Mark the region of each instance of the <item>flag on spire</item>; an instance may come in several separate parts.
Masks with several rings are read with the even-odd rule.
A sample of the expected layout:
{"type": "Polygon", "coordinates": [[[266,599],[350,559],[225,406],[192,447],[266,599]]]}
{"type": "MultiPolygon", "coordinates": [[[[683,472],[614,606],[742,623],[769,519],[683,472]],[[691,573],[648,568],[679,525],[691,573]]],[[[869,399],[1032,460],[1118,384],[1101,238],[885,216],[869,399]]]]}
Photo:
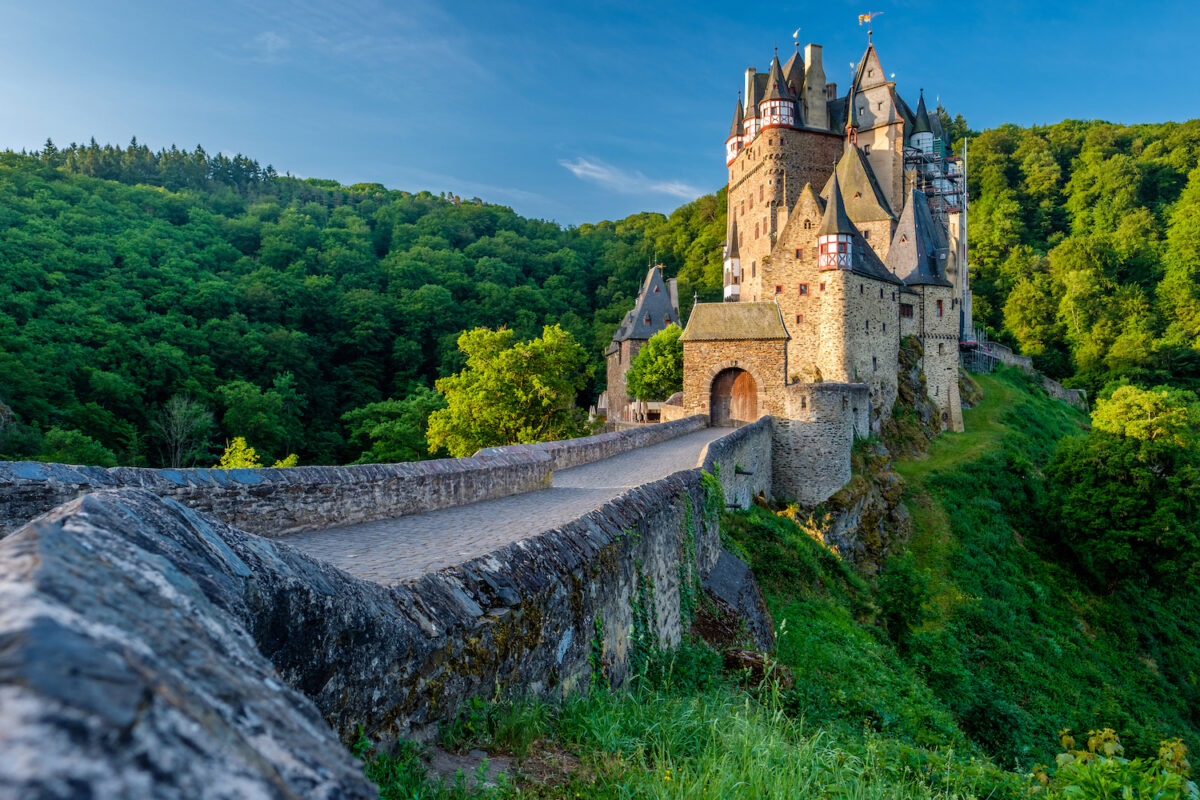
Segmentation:
{"type": "Polygon", "coordinates": [[[858,15],[858,21],[859,25],[870,24],[872,19],[884,13],[885,12],[871,12],[858,15]]]}

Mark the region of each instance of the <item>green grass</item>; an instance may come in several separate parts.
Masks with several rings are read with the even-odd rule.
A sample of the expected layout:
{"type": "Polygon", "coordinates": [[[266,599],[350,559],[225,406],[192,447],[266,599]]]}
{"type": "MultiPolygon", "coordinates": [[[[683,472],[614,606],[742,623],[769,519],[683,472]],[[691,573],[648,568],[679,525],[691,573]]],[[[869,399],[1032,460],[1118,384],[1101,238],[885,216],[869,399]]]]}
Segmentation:
{"type": "Polygon", "coordinates": [[[967,432],[935,440],[928,458],[896,465],[909,484],[905,497],[915,525],[909,553],[887,562],[879,579],[861,576],[787,517],[759,508],[723,516],[721,537],[753,566],[778,627],[775,680],[756,688],[719,669],[720,658],[702,643],[690,641],[673,653],[657,655],[648,676],[621,691],[596,690],[555,704],[473,705],[445,732],[443,745],[518,757],[511,784],[473,791],[463,779],[433,785],[423,775],[415,747],[402,747],[397,757],[363,753],[388,798],[681,798],[1016,798],[1028,796],[1034,762],[1052,763],[1060,728],[1116,727],[1131,755],[1153,755],[1160,739],[1181,735],[1195,753],[1200,729],[1200,645],[1194,632],[1200,601],[1189,587],[1176,587],[1169,598],[1146,589],[1105,594],[1088,585],[1042,533],[1041,471],[1061,437],[1080,429],[1084,416],[1048,398],[1022,374],[1002,373],[980,379],[986,400],[966,414],[967,432]],[[925,604],[899,595],[910,585],[925,604]]]}

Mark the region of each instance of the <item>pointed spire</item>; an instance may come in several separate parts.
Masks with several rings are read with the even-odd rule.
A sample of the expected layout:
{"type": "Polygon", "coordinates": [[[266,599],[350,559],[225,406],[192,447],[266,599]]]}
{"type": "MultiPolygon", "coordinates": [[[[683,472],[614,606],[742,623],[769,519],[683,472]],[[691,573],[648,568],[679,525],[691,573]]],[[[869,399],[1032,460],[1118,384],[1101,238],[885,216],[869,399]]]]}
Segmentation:
{"type": "Polygon", "coordinates": [[[743,124],[744,117],[743,112],[743,105],[740,92],[739,90],[737,104],[733,121],[730,131],[730,137],[738,137],[742,136],[744,131],[743,124]]]}
{"type": "Polygon", "coordinates": [[[922,88],[921,92],[914,125],[913,134],[924,133],[932,133],[932,129],[930,119],[924,99],[922,88]]]}
{"type": "Polygon", "coordinates": [[[846,211],[844,200],[838,180],[836,170],[832,177],[830,193],[821,225],[817,232],[818,236],[841,234],[858,234],[857,229],[851,221],[846,211]]]}
{"type": "Polygon", "coordinates": [[[772,61],[768,79],[766,92],[762,101],[773,100],[794,100],[795,97],[784,78],[783,72],[776,52],[772,61]]]}
{"type": "Polygon", "coordinates": [[[728,236],[727,247],[725,256],[725,260],[730,260],[739,259],[739,252],[737,224],[735,217],[730,227],[730,231],[728,236]]]}

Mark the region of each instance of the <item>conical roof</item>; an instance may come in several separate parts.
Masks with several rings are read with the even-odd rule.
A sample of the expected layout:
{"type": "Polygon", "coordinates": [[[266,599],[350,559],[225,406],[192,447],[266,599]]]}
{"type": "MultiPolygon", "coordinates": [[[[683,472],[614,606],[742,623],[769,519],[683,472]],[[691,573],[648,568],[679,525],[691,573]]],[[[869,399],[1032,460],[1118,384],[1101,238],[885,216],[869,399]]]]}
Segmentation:
{"type": "MultiPolygon", "coordinates": [[[[834,170],[839,179],[851,219],[857,222],[896,219],[869,162],[859,147],[847,147],[834,170]]],[[[822,191],[823,196],[829,197],[831,184],[827,183],[822,191]]]]}
{"type": "Polygon", "coordinates": [[[948,251],[943,231],[938,223],[932,217],[927,198],[922,192],[911,190],[888,252],[886,263],[888,270],[909,285],[919,285],[952,286],[944,274],[944,264],[948,251]]]}
{"type": "Polygon", "coordinates": [[[846,213],[845,205],[837,175],[836,170],[832,177],[828,200],[822,222],[817,232],[818,236],[841,234],[858,235],[858,230],[846,213]]]}
{"type": "Polygon", "coordinates": [[[794,100],[795,97],[785,81],[778,57],[777,52],[772,61],[768,79],[766,92],[762,101],[775,100],[794,100]]]}
{"type": "Polygon", "coordinates": [[[736,217],[731,224],[728,236],[726,255],[727,259],[739,259],[739,247],[736,217]]]}
{"type": "Polygon", "coordinates": [[[923,96],[923,90],[922,88],[916,115],[913,133],[932,133],[932,129],[928,112],[923,96]]]}
{"type": "Polygon", "coordinates": [[[730,137],[741,136],[743,133],[743,123],[744,119],[743,112],[743,105],[739,94],[738,99],[733,120],[730,131],[730,137]]]}
{"type": "Polygon", "coordinates": [[[613,342],[620,342],[628,339],[647,340],[653,335],[670,324],[680,322],[678,309],[673,301],[670,289],[663,277],[661,264],[649,269],[633,310],[628,313],[614,335],[613,342]]]}
{"type": "Polygon", "coordinates": [[[797,44],[795,52],[783,67],[783,74],[786,82],[794,95],[798,96],[802,90],[804,79],[804,64],[802,55],[797,44]]]}

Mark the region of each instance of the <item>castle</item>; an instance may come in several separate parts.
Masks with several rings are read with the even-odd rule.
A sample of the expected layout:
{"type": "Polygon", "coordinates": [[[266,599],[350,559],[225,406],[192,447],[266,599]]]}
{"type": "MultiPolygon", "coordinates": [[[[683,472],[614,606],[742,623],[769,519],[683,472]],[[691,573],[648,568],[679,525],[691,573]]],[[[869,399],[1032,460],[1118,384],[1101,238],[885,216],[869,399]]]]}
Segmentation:
{"type": "MultiPolygon", "coordinates": [[[[940,411],[943,428],[963,430],[958,374],[960,340],[972,327],[967,261],[967,208],[963,161],[953,154],[937,113],[929,114],[922,91],[914,112],[885,73],[870,36],[845,96],[824,76],[821,45],[809,44],[782,64],[776,52],[766,73],[748,68],[724,148],[728,173],[728,233],[724,253],[724,302],[696,304],[683,334],[684,380],[683,396],[663,408],[663,419],[702,413],[715,425],[735,425],[771,415],[775,432],[774,484],[776,493],[816,504],[849,480],[849,451],[854,439],[876,433],[891,415],[896,396],[900,339],[912,335],[923,344],[927,392],[940,411]]],[[[610,347],[609,373],[623,372],[610,347]]]]}

